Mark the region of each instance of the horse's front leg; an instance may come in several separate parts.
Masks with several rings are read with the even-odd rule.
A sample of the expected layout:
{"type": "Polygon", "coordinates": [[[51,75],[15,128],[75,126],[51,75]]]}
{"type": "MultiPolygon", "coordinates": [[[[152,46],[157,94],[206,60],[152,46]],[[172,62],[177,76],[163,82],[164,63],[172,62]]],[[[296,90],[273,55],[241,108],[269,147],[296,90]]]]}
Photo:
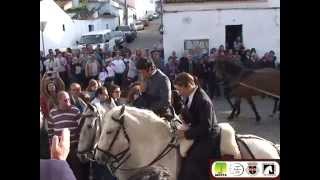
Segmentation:
{"type": "Polygon", "coordinates": [[[236,102],[235,107],[237,108],[237,112],[235,116],[238,117],[240,113],[241,102],[241,98],[239,97],[238,101],[236,102]]]}
{"type": "Polygon", "coordinates": [[[238,112],[237,106],[238,106],[239,103],[240,105],[241,98],[237,98],[239,97],[235,98],[235,102],[233,105],[230,99],[229,100],[230,102],[228,103],[232,104],[232,111],[228,118],[228,120],[232,120],[233,119],[236,112],[238,112]]]}
{"type": "Polygon", "coordinates": [[[234,108],[235,110],[235,107],[232,102],[229,95],[225,96],[225,97],[227,101],[233,110],[234,108]]]}
{"type": "Polygon", "coordinates": [[[276,98],[274,98],[274,105],[272,113],[270,116],[270,117],[274,117],[274,116],[276,113],[278,109],[278,104],[279,100],[276,98]]]}
{"type": "Polygon", "coordinates": [[[257,110],[253,100],[252,97],[248,97],[246,98],[249,104],[254,112],[256,117],[256,121],[258,122],[262,119],[261,118],[257,110]]]}

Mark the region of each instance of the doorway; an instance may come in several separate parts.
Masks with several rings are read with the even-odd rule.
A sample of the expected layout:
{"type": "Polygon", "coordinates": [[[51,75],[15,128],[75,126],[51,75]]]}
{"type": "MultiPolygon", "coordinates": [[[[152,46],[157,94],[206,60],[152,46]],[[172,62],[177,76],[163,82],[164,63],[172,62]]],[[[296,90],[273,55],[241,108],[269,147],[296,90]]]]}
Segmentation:
{"type": "Polygon", "coordinates": [[[226,25],[226,29],[225,31],[226,37],[226,41],[225,46],[226,44],[226,49],[234,49],[234,47],[233,43],[239,35],[241,40],[243,43],[242,30],[242,25],[226,25]]]}

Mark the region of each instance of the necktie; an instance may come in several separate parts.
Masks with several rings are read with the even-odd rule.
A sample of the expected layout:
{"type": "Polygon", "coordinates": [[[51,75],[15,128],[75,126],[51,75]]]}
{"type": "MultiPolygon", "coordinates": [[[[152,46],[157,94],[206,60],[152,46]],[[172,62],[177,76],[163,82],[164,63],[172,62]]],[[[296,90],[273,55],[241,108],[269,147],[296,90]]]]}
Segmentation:
{"type": "Polygon", "coordinates": [[[189,97],[187,97],[185,104],[188,108],[189,97]]]}

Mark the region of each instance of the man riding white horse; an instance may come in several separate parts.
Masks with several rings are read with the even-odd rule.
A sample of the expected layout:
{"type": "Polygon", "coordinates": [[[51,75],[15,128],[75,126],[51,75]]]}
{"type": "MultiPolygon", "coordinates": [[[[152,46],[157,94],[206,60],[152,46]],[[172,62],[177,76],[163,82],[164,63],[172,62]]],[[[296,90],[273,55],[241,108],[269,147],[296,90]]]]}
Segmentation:
{"type": "Polygon", "coordinates": [[[161,70],[157,69],[153,61],[145,59],[141,59],[137,62],[136,66],[139,72],[142,75],[145,82],[145,87],[141,97],[136,100],[135,106],[142,108],[150,109],[161,117],[165,117],[167,119],[172,119],[174,115],[173,115],[171,109],[170,111],[171,105],[171,84],[169,79],[161,70]]]}
{"type": "Polygon", "coordinates": [[[216,159],[220,158],[220,150],[219,152],[220,138],[219,134],[220,130],[215,113],[214,107],[209,97],[206,93],[201,87],[197,86],[195,81],[191,74],[185,73],[179,73],[174,81],[174,85],[181,95],[187,97],[187,107],[188,109],[186,113],[183,117],[183,119],[186,123],[190,124],[190,128],[186,131],[182,130],[177,130],[178,137],[183,138],[190,140],[195,140],[192,146],[187,153],[187,157],[182,160],[182,164],[178,179],[179,180],[209,179],[208,166],[209,168],[208,159],[216,159]]]}

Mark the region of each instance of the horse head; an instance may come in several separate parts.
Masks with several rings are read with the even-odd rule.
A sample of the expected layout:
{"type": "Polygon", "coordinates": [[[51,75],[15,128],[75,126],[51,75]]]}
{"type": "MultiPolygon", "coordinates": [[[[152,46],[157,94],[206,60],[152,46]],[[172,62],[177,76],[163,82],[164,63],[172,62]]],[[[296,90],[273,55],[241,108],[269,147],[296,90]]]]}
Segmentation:
{"type": "Polygon", "coordinates": [[[127,153],[130,146],[130,139],[128,135],[127,129],[129,129],[128,125],[128,121],[130,121],[126,115],[125,109],[125,105],[114,108],[107,113],[104,117],[103,121],[105,121],[104,125],[102,128],[102,132],[97,148],[97,152],[95,158],[98,162],[102,164],[111,163],[119,163],[122,159],[121,155],[127,153]],[[119,154],[120,151],[124,153],[119,154]]]}
{"type": "Polygon", "coordinates": [[[78,146],[78,156],[81,161],[86,161],[91,158],[91,159],[94,157],[88,157],[89,155],[93,156],[92,152],[93,152],[95,146],[99,139],[101,132],[101,120],[104,113],[104,111],[102,107],[97,107],[89,103],[88,103],[86,109],[82,115],[81,122],[81,128],[79,141],[78,146]]]}
{"type": "Polygon", "coordinates": [[[215,61],[214,71],[216,75],[217,79],[224,80],[228,80],[237,78],[243,70],[243,68],[235,63],[229,60],[221,59],[215,61]]]}
{"type": "Polygon", "coordinates": [[[145,149],[140,147],[152,146],[151,150],[158,146],[158,142],[161,146],[163,132],[160,126],[160,124],[166,126],[166,134],[168,135],[168,139],[163,139],[167,144],[170,134],[169,128],[168,124],[152,112],[148,110],[139,109],[134,107],[118,106],[109,111],[103,118],[104,123],[98,145],[97,145],[95,157],[96,161],[101,164],[108,165],[113,172],[120,168],[127,168],[138,165],[141,163],[145,165],[152,160],[151,157],[155,157],[160,150],[153,152],[149,150],[146,156],[145,149]],[[162,135],[158,135],[159,131],[162,131],[162,135]],[[153,144],[157,144],[154,147],[153,144]]]}

